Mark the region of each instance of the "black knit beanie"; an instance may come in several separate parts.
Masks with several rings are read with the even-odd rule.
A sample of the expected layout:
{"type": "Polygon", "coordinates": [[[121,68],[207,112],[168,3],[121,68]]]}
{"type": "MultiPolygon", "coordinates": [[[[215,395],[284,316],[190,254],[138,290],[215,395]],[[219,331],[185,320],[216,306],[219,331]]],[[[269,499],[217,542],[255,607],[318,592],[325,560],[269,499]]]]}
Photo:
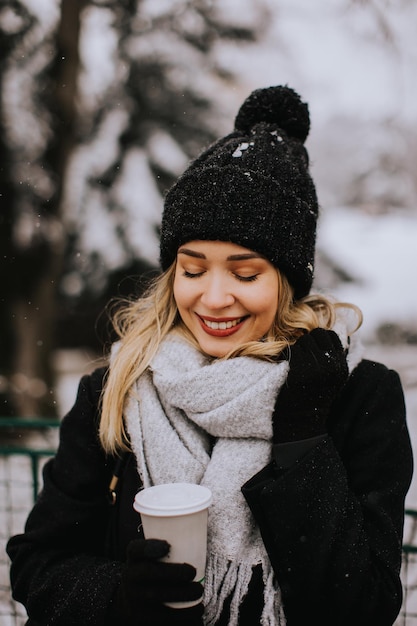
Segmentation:
{"type": "Polygon", "coordinates": [[[295,297],[300,298],[308,294],[312,285],[318,204],[314,184],[309,174],[309,161],[304,142],[308,135],[310,126],[308,107],[293,90],[285,85],[255,90],[243,103],[236,117],[234,132],[220,139],[194,160],[166,195],[161,231],[160,256],[162,269],[167,269],[175,259],[179,246],[191,240],[229,241],[260,253],[285,274],[294,290],[295,297]]]}

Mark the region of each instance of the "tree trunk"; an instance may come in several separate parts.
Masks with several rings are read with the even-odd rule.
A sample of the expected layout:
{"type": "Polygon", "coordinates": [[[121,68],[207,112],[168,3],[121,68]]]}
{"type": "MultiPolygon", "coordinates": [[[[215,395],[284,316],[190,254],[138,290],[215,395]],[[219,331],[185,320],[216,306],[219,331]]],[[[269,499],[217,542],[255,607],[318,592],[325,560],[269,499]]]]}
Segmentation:
{"type": "Polygon", "coordinates": [[[76,114],[77,80],[79,69],[79,56],[78,52],[81,10],[85,5],[85,0],[62,0],[60,20],[57,28],[55,58],[48,71],[48,77],[51,88],[41,93],[43,104],[51,114],[53,135],[42,160],[51,175],[55,185],[54,196],[38,208],[41,239],[34,240],[27,246],[15,246],[13,273],[15,286],[9,306],[14,347],[10,358],[8,400],[4,413],[21,416],[54,416],[57,411],[54,389],[55,383],[52,365],[52,357],[55,344],[57,286],[60,274],[65,244],[65,235],[62,224],[61,209],[62,188],[67,166],[75,141],[74,130],[76,114]]]}

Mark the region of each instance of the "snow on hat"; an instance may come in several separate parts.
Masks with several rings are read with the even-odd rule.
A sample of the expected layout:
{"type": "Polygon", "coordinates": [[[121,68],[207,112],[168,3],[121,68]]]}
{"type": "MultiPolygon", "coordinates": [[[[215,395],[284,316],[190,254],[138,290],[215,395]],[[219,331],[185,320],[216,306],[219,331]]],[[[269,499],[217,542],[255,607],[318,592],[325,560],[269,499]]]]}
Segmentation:
{"type": "Polygon", "coordinates": [[[313,181],[309,173],[309,159],[304,144],[310,130],[310,121],[308,107],[294,90],[285,85],[255,90],[243,103],[236,117],[234,132],[218,140],[193,161],[166,195],[161,229],[160,258],[162,269],[167,269],[175,259],[179,246],[191,240],[229,241],[253,250],[264,256],[287,277],[294,290],[295,298],[301,298],[309,293],[313,277],[318,202],[313,181]]]}

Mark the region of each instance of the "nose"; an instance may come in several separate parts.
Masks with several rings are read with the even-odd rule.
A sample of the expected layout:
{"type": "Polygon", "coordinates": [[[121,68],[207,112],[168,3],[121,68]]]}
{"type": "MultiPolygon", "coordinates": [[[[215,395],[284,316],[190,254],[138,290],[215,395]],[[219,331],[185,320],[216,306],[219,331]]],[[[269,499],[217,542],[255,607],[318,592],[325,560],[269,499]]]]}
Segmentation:
{"type": "Polygon", "coordinates": [[[235,302],[235,298],[229,288],[229,281],[225,278],[217,276],[211,276],[213,277],[208,277],[205,283],[203,291],[200,298],[201,302],[207,309],[216,310],[220,310],[229,307],[235,302]]]}

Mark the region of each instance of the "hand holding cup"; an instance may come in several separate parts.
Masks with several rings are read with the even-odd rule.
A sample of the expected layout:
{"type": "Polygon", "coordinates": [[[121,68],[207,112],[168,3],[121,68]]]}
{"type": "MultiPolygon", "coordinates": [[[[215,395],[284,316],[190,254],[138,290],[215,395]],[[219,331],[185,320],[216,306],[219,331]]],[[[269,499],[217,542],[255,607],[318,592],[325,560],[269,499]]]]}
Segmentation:
{"type": "Polygon", "coordinates": [[[196,573],[195,567],[186,563],[175,563],[161,561],[169,554],[170,546],[166,541],[155,539],[137,539],[129,543],[126,563],[122,570],[121,583],[117,600],[118,618],[123,619],[124,626],[165,626],[169,624],[181,626],[200,626],[202,622],[203,607],[200,601],[202,594],[202,584],[193,581],[196,573]],[[167,601],[192,601],[193,607],[179,611],[166,606],[167,601]]]}

